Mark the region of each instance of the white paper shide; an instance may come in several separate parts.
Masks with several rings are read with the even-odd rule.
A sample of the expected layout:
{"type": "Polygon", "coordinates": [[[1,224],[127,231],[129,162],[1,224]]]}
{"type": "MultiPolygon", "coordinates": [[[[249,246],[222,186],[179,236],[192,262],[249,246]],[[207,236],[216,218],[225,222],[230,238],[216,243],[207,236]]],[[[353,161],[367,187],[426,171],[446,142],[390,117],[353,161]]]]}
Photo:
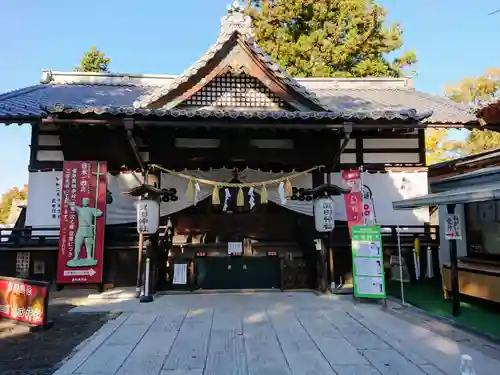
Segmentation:
{"type": "Polygon", "coordinates": [[[136,203],[137,215],[137,227],[138,233],[143,234],[153,234],[157,232],[159,227],[160,209],[159,203],[155,201],[149,200],[141,200],[136,203]]]}

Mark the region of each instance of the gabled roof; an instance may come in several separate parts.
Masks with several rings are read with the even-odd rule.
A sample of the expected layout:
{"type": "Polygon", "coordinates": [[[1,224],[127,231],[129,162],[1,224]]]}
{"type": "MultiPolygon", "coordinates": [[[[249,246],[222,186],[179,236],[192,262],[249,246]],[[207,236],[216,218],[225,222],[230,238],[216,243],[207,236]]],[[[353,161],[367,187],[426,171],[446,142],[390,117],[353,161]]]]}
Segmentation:
{"type": "Polygon", "coordinates": [[[236,1],[229,9],[227,15],[221,19],[221,30],[217,41],[190,67],[181,75],[177,77],[166,85],[138,98],[134,103],[134,108],[158,108],[171,109],[207,84],[216,76],[228,70],[244,71],[254,76],[258,76],[263,84],[267,86],[290,105],[298,110],[329,111],[329,108],[318,99],[315,93],[309,90],[288,74],[257,44],[253,37],[252,22],[251,18],[245,14],[244,10],[236,1]],[[282,92],[277,91],[276,88],[282,88],[282,92]]]}
{"type": "Polygon", "coordinates": [[[425,124],[447,126],[461,125],[478,126],[478,119],[470,112],[468,107],[444,98],[415,91],[410,78],[292,78],[255,43],[249,21],[242,11],[233,7],[231,12],[222,19],[222,28],[217,42],[190,68],[180,76],[160,75],[93,73],[44,71],[40,84],[0,95],[0,123],[15,123],[35,121],[39,118],[61,113],[159,116],[166,117],[234,118],[281,119],[341,119],[346,121],[370,119],[374,120],[419,121],[425,124]],[[204,88],[214,76],[226,70],[248,70],[287,103],[291,105],[291,110],[244,109],[194,108],[176,107],[190,95],[204,88]]]}

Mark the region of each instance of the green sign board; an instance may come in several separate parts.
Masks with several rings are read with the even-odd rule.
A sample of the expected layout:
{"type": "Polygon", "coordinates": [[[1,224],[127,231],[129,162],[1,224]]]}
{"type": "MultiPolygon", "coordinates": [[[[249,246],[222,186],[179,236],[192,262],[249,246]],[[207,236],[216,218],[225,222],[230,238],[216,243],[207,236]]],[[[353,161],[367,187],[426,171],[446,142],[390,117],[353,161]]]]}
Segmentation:
{"type": "Polygon", "coordinates": [[[379,226],[352,226],[352,246],[353,268],[354,292],[355,297],[366,298],[375,298],[386,299],[382,242],[381,230],[379,226]]]}

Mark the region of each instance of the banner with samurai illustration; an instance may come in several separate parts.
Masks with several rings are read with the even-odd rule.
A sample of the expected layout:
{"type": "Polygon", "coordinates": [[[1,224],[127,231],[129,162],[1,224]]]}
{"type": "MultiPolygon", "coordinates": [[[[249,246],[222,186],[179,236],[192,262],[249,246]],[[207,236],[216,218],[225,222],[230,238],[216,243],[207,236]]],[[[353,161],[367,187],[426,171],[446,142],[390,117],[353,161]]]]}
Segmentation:
{"type": "Polygon", "coordinates": [[[106,204],[107,166],[105,162],[89,161],[69,161],[64,163],[62,177],[62,192],[59,247],[58,260],[57,283],[64,284],[102,283],[105,220],[106,204]]]}

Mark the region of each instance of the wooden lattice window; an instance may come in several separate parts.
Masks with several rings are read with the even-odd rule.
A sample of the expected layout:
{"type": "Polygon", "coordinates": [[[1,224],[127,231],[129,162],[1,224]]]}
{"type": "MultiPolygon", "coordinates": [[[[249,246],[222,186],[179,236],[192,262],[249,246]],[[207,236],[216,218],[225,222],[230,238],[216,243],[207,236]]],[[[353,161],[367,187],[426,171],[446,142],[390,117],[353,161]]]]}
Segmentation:
{"type": "Polygon", "coordinates": [[[237,107],[258,108],[283,108],[287,107],[286,103],[260,82],[259,80],[244,73],[236,75],[231,73],[228,73],[215,78],[202,89],[186,100],[183,104],[191,106],[237,107]]]}

